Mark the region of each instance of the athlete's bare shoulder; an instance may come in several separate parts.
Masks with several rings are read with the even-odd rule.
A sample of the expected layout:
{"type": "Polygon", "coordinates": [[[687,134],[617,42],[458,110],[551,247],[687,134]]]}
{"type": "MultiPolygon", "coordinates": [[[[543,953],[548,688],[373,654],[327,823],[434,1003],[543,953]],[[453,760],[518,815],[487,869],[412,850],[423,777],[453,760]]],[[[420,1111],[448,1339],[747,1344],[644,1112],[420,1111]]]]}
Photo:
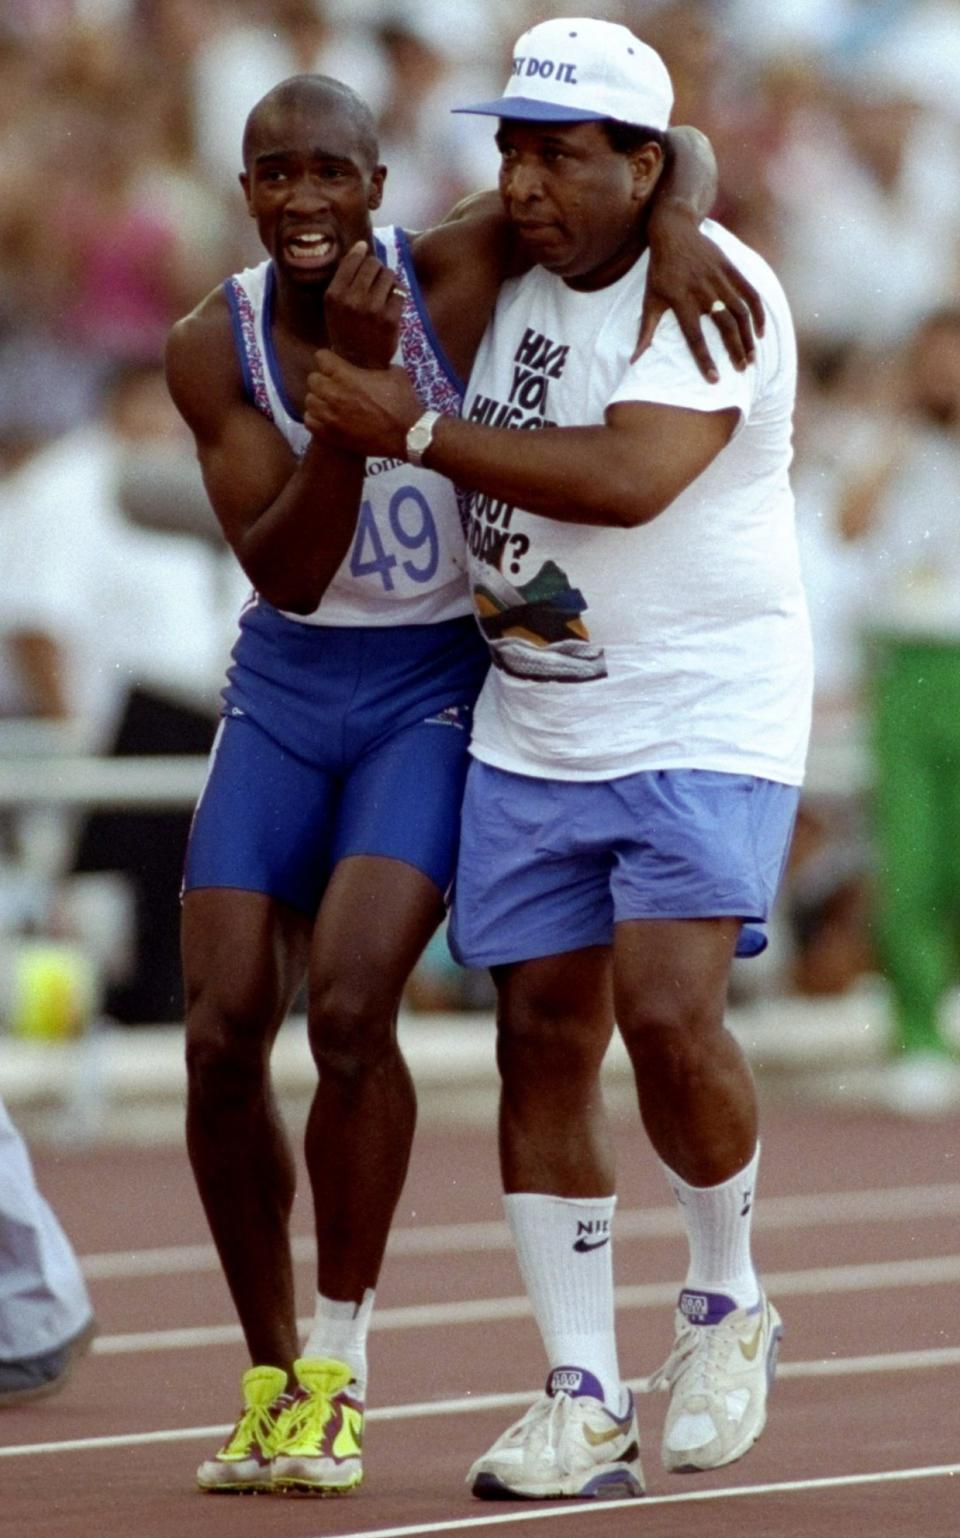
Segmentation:
{"type": "Polygon", "coordinates": [[[175,323],[169,334],[165,352],[165,366],[168,389],[178,409],[196,433],[203,435],[242,394],[242,379],[236,352],[231,315],[222,287],[217,287],[190,312],[175,323]]]}
{"type": "Polygon", "coordinates": [[[518,256],[517,243],[496,192],[488,191],[472,195],[456,206],[442,223],[411,237],[411,247],[416,272],[433,322],[445,351],[464,378],[468,372],[493,309],[502,280],[523,270],[526,265],[518,256]]]}

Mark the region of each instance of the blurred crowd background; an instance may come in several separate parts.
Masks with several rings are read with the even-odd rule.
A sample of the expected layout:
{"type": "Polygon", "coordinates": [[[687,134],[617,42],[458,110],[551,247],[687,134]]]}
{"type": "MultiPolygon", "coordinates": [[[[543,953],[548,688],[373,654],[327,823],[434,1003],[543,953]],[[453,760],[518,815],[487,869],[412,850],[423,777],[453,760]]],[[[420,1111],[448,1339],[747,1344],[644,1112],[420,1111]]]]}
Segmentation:
{"type": "MultiPolygon", "coordinates": [[[[177,890],[190,795],[145,795],[133,810],[71,792],[83,760],[157,754],[156,785],[170,775],[170,757],[204,754],[215,730],[217,696],[245,583],[208,513],[189,441],[165,394],[160,361],[168,327],[225,276],[262,255],[237,182],[242,124],[251,105],[281,77],[305,70],[337,75],[356,87],[376,111],[388,175],[381,220],[421,229],[497,175],[490,123],[451,115],[450,106],[500,94],[516,34],[545,15],[589,13],[624,22],[663,53],[676,85],[675,119],[708,133],[720,166],[716,216],[770,259],[791,298],[802,353],[794,483],[818,661],[813,752],[785,893],[765,960],[736,972],[734,997],[839,997],[882,980],[891,1002],[891,1061],[914,1072],[897,1093],[933,1104],[952,1080],[950,1010],[960,932],[960,93],[960,0],[626,0],[573,4],[487,0],[2,0],[0,41],[0,1027],[28,1034],[69,1030],[91,1010],[127,1025],[178,1019],[177,890]]],[[[454,969],[439,939],[412,980],[410,1009],[487,1008],[487,979],[454,969]]]]}

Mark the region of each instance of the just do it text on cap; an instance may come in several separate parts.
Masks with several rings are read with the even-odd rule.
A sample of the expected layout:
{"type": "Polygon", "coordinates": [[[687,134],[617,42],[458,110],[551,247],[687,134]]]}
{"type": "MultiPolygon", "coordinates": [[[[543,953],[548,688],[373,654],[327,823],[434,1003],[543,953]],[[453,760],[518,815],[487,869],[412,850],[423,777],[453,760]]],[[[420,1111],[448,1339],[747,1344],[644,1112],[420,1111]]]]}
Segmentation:
{"type": "Polygon", "coordinates": [[[672,83],[665,65],[657,52],[637,38],[624,26],[592,18],[560,18],[543,22],[521,35],[514,48],[512,74],[502,98],[453,110],[459,112],[533,121],[578,122],[610,119],[637,126],[667,130],[673,103],[672,83]]]}

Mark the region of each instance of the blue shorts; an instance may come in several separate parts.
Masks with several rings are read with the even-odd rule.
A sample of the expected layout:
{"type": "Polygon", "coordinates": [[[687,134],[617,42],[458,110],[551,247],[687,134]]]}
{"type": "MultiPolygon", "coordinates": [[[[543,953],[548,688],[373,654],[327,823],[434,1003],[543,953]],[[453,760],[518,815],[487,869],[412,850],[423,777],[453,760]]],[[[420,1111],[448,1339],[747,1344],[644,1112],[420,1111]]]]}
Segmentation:
{"type": "Polygon", "coordinates": [[[378,628],[314,627],[287,620],[265,605],[245,614],[224,698],[224,716],[188,841],[182,890],[224,886],[265,893],[313,918],[335,864],[348,855],[374,855],[400,860],[422,871],[445,894],[455,866],[473,704],[487,666],[487,652],[472,618],[428,626],[378,628]]]}
{"type": "Polygon", "coordinates": [[[768,942],[755,925],[768,919],[787,858],[799,797],[797,788],[755,777],[697,770],[656,770],[600,782],[559,782],[505,772],[476,761],[471,764],[463,808],[461,838],[449,938],[454,958],[471,967],[501,965],[613,942],[614,924],[625,920],[735,917],[743,921],[736,952],[741,956],[758,954],[768,942]]]}

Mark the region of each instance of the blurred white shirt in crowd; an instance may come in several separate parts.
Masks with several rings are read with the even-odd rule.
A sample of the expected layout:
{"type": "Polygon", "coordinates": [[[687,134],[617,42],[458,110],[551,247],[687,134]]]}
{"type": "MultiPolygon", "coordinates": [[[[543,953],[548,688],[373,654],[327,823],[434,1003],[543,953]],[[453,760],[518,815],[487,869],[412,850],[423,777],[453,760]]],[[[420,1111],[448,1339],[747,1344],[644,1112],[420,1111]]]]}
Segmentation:
{"type": "MultiPolygon", "coordinates": [[[[118,457],[124,450],[107,428],[91,423],[46,447],[0,486],[0,640],[21,629],[45,632],[61,646],[68,704],[93,749],[105,746],[130,687],[140,682],[212,710],[224,659],[220,556],[193,537],[143,530],[130,524],[116,503],[118,457]]],[[[0,686],[0,707],[13,711],[24,702],[0,659],[0,673],[6,672],[6,686],[0,686]]]]}
{"type": "MultiPolygon", "coordinates": [[[[303,71],[303,66],[281,34],[265,28],[238,25],[217,33],[196,57],[193,75],[193,103],[198,154],[206,170],[217,182],[234,180],[241,169],[241,144],[246,118],[257,101],[283,79],[303,71]]],[[[384,98],[387,85],[386,65],[369,32],[338,28],[331,41],[310,64],[311,72],[332,76],[349,84],[377,114],[384,98]]]]}

